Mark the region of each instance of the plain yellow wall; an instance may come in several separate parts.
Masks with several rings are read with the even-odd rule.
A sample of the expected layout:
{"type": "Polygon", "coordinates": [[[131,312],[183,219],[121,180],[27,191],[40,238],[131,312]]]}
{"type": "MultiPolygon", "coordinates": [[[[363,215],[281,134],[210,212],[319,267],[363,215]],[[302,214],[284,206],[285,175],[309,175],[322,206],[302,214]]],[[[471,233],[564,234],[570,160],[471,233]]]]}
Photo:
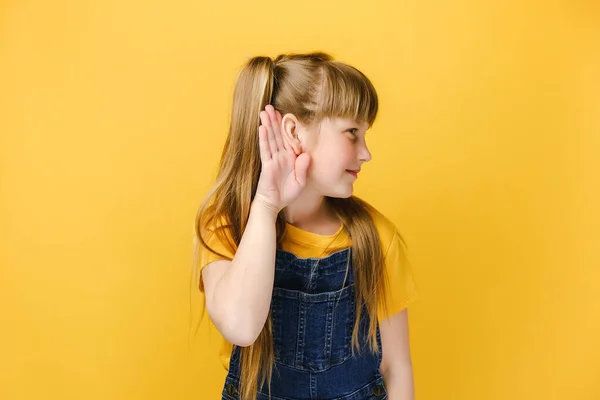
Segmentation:
{"type": "Polygon", "coordinates": [[[410,312],[411,338],[417,395],[419,400],[544,399],[600,399],[600,282],[599,230],[600,114],[600,7],[593,1],[356,1],[250,2],[212,1],[3,1],[0,5],[0,307],[0,400],[41,399],[218,399],[225,372],[217,361],[217,332],[205,322],[193,338],[202,300],[190,281],[193,219],[197,208],[212,180],[228,124],[234,80],[239,67],[252,55],[323,50],[362,69],[373,81],[380,95],[381,113],[368,138],[374,157],[356,184],[356,193],[373,203],[396,223],[408,242],[421,296],[410,312]]]}

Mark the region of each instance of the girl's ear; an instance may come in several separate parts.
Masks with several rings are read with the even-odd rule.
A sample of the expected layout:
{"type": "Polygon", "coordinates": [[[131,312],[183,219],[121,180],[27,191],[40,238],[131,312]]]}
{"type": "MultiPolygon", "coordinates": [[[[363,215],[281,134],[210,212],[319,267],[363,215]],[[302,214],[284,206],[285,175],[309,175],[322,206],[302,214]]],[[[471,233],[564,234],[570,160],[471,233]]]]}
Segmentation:
{"type": "Polygon", "coordinates": [[[296,155],[302,154],[302,144],[298,135],[300,131],[300,124],[297,118],[293,114],[289,113],[282,117],[281,126],[281,133],[286,146],[292,149],[296,155]]]}

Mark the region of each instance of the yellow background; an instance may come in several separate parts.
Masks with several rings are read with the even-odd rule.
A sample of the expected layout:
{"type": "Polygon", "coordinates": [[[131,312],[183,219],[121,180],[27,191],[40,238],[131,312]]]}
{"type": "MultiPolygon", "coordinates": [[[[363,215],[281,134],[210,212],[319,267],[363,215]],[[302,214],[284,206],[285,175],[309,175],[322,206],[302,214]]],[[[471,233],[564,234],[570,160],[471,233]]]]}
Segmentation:
{"type": "Polygon", "coordinates": [[[368,139],[374,157],[357,182],[356,193],[375,204],[396,223],[408,242],[421,296],[409,313],[417,398],[421,400],[540,399],[600,399],[600,257],[597,252],[600,221],[600,161],[600,6],[595,1],[354,1],[252,2],[211,1],[2,1],[0,5],[0,399],[218,399],[224,373],[217,359],[217,332],[205,322],[193,337],[202,301],[190,282],[193,219],[200,201],[212,181],[227,128],[235,75],[247,57],[323,49],[361,69],[372,79],[380,95],[381,113],[368,139]]]}

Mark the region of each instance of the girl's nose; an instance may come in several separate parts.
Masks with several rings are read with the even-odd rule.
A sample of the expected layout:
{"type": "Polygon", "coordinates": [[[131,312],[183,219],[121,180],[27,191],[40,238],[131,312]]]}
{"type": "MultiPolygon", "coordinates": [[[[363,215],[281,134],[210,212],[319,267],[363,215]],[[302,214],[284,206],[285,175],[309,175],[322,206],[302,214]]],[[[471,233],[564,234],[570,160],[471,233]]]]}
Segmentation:
{"type": "Polygon", "coordinates": [[[372,156],[370,152],[366,146],[362,146],[360,152],[359,157],[362,162],[367,162],[371,160],[372,158],[372,156]]]}

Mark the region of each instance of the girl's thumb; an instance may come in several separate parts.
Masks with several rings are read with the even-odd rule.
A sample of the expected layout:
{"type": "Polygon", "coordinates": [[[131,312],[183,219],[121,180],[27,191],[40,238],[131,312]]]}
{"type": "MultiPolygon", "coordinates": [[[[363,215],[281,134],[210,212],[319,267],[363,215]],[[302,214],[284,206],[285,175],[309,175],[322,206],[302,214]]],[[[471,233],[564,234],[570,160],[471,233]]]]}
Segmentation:
{"type": "Polygon", "coordinates": [[[308,167],[310,163],[310,156],[306,153],[302,153],[296,158],[295,163],[295,174],[296,180],[301,186],[305,186],[308,167]]]}

